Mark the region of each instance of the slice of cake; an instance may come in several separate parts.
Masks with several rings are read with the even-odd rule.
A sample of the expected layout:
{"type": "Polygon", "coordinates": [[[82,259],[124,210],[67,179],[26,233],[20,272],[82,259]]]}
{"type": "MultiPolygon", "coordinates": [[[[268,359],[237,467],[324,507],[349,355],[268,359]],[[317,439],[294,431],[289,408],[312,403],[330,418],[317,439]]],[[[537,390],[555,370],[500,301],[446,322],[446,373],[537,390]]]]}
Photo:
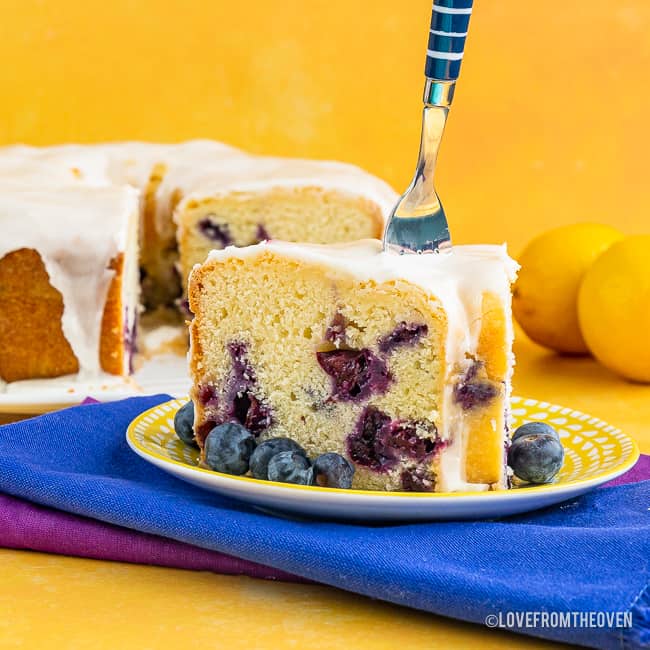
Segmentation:
{"type": "Polygon", "coordinates": [[[170,174],[170,181],[184,187],[174,218],[178,225],[180,268],[183,286],[187,286],[187,278],[194,265],[203,262],[210,251],[232,245],[241,247],[255,244],[268,239],[327,244],[382,237],[385,219],[398,197],[387,184],[357,167],[345,163],[252,156],[246,157],[229,158],[219,165],[192,171],[181,183],[178,174],[170,174]]]}
{"type": "Polygon", "coordinates": [[[382,252],[380,241],[369,240],[348,245],[324,246],[270,242],[244,248],[231,247],[211,253],[206,262],[192,270],[188,295],[192,312],[190,365],[197,437],[200,447],[215,424],[237,420],[260,439],[283,436],[293,438],[312,456],[331,451],[345,455],[356,467],[354,488],[418,491],[488,490],[507,486],[505,459],[511,374],[513,365],[510,290],[517,266],[500,246],[456,246],[449,255],[401,256],[382,252]]]}
{"type": "Polygon", "coordinates": [[[139,305],[138,239],[139,211],[138,193],[131,188],[75,186],[35,189],[18,184],[0,184],[0,223],[3,227],[0,242],[0,345],[0,382],[53,377],[75,373],[87,378],[95,378],[103,372],[120,375],[129,375],[139,305]]]}

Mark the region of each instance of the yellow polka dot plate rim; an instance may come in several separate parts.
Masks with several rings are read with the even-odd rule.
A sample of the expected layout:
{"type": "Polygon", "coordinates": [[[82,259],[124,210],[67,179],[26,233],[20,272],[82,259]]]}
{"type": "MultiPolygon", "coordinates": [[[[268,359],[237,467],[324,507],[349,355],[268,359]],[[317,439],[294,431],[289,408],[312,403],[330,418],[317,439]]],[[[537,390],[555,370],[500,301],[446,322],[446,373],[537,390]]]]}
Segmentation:
{"type": "Polygon", "coordinates": [[[223,496],[236,499],[265,510],[294,516],[375,521],[423,521],[494,518],[531,511],[575,498],[619,476],[634,466],[639,457],[639,450],[634,440],[618,429],[599,419],[573,409],[529,398],[512,396],[511,409],[514,429],[527,422],[542,421],[554,427],[558,432],[565,451],[564,465],[552,484],[486,492],[421,493],[331,489],[314,486],[302,486],[259,480],[244,476],[232,476],[197,467],[198,450],[181,442],[174,433],[174,414],[188,399],[174,399],[147,410],[132,421],[127,430],[126,438],[131,449],[142,458],[168,473],[188,483],[223,496]]]}

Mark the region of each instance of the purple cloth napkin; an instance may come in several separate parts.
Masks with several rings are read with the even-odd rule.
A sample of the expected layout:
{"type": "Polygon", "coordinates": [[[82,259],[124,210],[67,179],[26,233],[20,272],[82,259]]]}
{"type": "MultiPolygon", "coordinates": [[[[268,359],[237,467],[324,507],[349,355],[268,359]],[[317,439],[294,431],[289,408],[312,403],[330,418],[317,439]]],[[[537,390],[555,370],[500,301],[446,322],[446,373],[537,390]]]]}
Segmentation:
{"type": "MultiPolygon", "coordinates": [[[[20,499],[0,494],[0,547],[44,552],[95,559],[154,565],[166,567],[205,571],[229,575],[246,575],[250,577],[295,582],[310,582],[303,578],[252,562],[158,536],[147,534],[49,508],[36,505],[20,499]]],[[[94,398],[86,397],[80,405],[101,403],[94,398]]]]}
{"type": "MultiPolygon", "coordinates": [[[[308,582],[303,579],[269,567],[157,536],[143,533],[37,505],[12,497],[0,494],[0,547],[32,550],[87,558],[146,564],[193,570],[211,571],[216,573],[295,582],[308,582]]],[[[642,455],[636,465],[626,473],[605,485],[612,486],[650,479],[650,456],[642,455]]]]}
{"type": "Polygon", "coordinates": [[[0,547],[31,550],[86,558],[155,565],[159,566],[212,572],[230,575],[245,575],[258,578],[297,582],[309,582],[302,578],[268,567],[221,553],[204,549],[154,535],[147,534],[41,506],[0,493],[0,547]]]}
{"type": "Polygon", "coordinates": [[[611,487],[624,484],[634,483],[650,479],[650,455],[642,454],[636,464],[627,472],[602,486],[603,487],[611,487]]]}

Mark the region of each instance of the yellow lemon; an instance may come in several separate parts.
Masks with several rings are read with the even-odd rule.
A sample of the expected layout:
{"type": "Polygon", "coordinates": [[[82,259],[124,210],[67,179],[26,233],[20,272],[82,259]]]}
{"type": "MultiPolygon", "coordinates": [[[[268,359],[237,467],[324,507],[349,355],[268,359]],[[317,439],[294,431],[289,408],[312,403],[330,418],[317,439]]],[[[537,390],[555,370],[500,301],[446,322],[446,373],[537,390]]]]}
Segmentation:
{"type": "Polygon", "coordinates": [[[585,275],[579,291],[578,307],[580,326],[589,349],[600,362],[611,370],[631,380],[650,383],[650,235],[640,235],[627,238],[615,244],[599,257],[585,275]]]}
{"type": "Polygon", "coordinates": [[[623,238],[623,234],[611,226],[585,223],[556,228],[537,237],[527,246],[519,258],[521,269],[513,292],[513,310],[515,317],[528,336],[537,343],[560,352],[574,354],[585,354],[589,351],[581,333],[578,319],[577,302],[578,291],[584,274],[599,255],[615,242],[623,238]]]}

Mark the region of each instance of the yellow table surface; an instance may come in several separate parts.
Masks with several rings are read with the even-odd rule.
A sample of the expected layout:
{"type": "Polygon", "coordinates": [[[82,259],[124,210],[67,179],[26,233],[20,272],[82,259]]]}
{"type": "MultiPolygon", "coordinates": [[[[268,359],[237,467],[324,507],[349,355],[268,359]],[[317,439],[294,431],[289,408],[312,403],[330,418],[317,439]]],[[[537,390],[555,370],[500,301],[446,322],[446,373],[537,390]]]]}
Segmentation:
{"type": "MultiPolygon", "coordinates": [[[[76,650],[216,647],[274,649],[292,647],[327,649],[332,648],[486,648],[551,648],[551,643],[412,611],[321,586],[296,585],[186,571],[68,558],[29,552],[2,550],[0,556],[2,571],[0,595],[0,648],[72,648],[76,650]]],[[[636,438],[643,452],[650,453],[650,387],[628,383],[617,378],[588,358],[563,358],[543,351],[520,335],[516,345],[517,359],[516,392],[586,411],[623,428],[636,438]]]]}

